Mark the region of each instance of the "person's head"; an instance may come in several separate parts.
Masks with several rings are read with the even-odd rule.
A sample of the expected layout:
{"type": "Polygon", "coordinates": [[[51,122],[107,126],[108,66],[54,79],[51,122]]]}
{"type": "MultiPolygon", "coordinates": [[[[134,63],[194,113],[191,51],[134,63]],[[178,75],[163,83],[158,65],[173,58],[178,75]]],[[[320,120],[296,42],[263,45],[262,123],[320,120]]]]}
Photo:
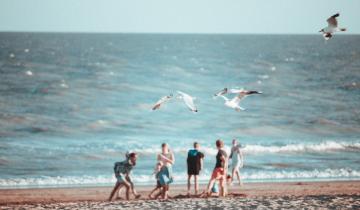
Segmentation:
{"type": "Polygon", "coordinates": [[[194,145],[194,149],[199,149],[200,148],[200,144],[198,142],[194,142],[193,147],[194,145]]]}
{"type": "Polygon", "coordinates": [[[229,173],[226,177],[226,180],[229,184],[231,181],[231,177],[229,173]]]}
{"type": "Polygon", "coordinates": [[[232,141],[232,145],[235,146],[239,145],[238,144],[238,143],[237,139],[233,139],[232,141]]]}
{"type": "Polygon", "coordinates": [[[133,152],[133,153],[128,154],[129,159],[131,164],[134,166],[136,165],[137,158],[137,154],[133,152]]]}
{"type": "Polygon", "coordinates": [[[216,142],[216,147],[219,149],[223,148],[224,144],[222,140],[220,139],[219,138],[216,142]]]}
{"type": "Polygon", "coordinates": [[[167,144],[166,143],[162,143],[161,148],[162,146],[162,153],[168,153],[169,152],[169,148],[167,144]]]}

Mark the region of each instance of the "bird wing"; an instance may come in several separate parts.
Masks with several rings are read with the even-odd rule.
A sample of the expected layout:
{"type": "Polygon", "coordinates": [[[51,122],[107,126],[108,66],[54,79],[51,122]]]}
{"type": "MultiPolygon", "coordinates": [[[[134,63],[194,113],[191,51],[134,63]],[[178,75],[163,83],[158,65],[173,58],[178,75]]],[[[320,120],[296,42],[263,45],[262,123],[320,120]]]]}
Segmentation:
{"type": "Polygon", "coordinates": [[[230,88],[229,93],[240,93],[244,91],[244,89],[231,89],[230,88]]]}
{"type": "Polygon", "coordinates": [[[262,94],[262,92],[258,91],[251,90],[249,91],[243,91],[243,93],[247,95],[256,94],[262,94]]]}
{"type": "Polygon", "coordinates": [[[185,95],[183,98],[183,99],[185,103],[191,111],[197,111],[197,109],[195,105],[194,104],[193,100],[189,95],[185,95]]]}
{"type": "Polygon", "coordinates": [[[242,92],[243,93],[241,93],[237,95],[232,99],[231,100],[230,102],[235,104],[239,104],[241,100],[247,96],[246,94],[242,92]]]}
{"type": "Polygon", "coordinates": [[[336,14],[332,16],[327,19],[328,25],[330,27],[335,27],[335,29],[338,25],[338,23],[336,17],[340,16],[339,15],[339,13],[336,14]]]}
{"type": "Polygon", "coordinates": [[[222,95],[220,95],[225,101],[229,101],[229,100],[226,96],[222,95]]]}
{"type": "Polygon", "coordinates": [[[213,95],[216,96],[221,96],[227,93],[227,88],[224,88],[224,89],[213,95]]]}
{"type": "Polygon", "coordinates": [[[155,110],[160,108],[160,105],[170,100],[170,98],[166,96],[163,97],[155,103],[155,104],[152,109],[155,110]]]}
{"type": "Polygon", "coordinates": [[[183,92],[179,91],[177,91],[179,95],[180,94],[181,95],[184,102],[188,108],[192,111],[197,112],[197,109],[195,105],[194,106],[193,98],[189,95],[183,92]]]}

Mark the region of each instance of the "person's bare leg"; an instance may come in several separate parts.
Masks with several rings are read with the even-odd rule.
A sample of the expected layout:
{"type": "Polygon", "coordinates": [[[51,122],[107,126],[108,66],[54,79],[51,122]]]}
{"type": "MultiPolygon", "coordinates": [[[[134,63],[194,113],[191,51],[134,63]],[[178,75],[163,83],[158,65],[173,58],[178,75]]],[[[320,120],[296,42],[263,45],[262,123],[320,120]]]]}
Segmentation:
{"type": "Polygon", "coordinates": [[[188,175],[188,179],[187,188],[187,195],[190,196],[191,181],[191,176],[193,175],[188,175]]]}
{"type": "Polygon", "coordinates": [[[166,188],[165,195],[165,199],[168,199],[169,197],[169,185],[166,185],[165,190],[166,188]]]}
{"type": "Polygon", "coordinates": [[[154,199],[158,199],[161,195],[162,197],[162,187],[160,187],[156,188],[160,191],[154,196],[154,199]]]}
{"type": "Polygon", "coordinates": [[[125,185],[126,189],[126,200],[129,200],[130,198],[130,191],[131,189],[130,188],[132,187],[125,185]]]}
{"type": "Polygon", "coordinates": [[[240,176],[240,171],[238,170],[237,169],[236,173],[239,184],[239,185],[243,185],[242,184],[240,176]]]}
{"type": "Polygon", "coordinates": [[[210,195],[212,186],[213,186],[216,180],[217,179],[210,179],[210,180],[207,187],[207,194],[210,195]]]}
{"type": "Polygon", "coordinates": [[[232,171],[231,182],[229,183],[232,183],[234,181],[236,172],[235,168],[233,168],[232,171]]]}
{"type": "Polygon", "coordinates": [[[150,193],[148,196],[150,199],[153,199],[152,195],[154,194],[152,193],[156,193],[155,192],[158,188],[159,187],[155,187],[150,193]]]}
{"type": "Polygon", "coordinates": [[[117,194],[117,197],[115,198],[116,200],[122,198],[120,197],[121,189],[124,185],[120,185],[117,190],[115,194],[117,194]]]}
{"type": "Polygon", "coordinates": [[[199,186],[198,181],[198,175],[194,175],[194,180],[195,184],[194,182],[195,186],[195,195],[198,195],[198,190],[199,186]]]}
{"type": "Polygon", "coordinates": [[[221,179],[220,180],[220,188],[219,193],[220,191],[220,196],[226,197],[225,196],[225,185],[224,180],[226,179],[223,178],[221,179]]]}
{"type": "Polygon", "coordinates": [[[228,192],[228,187],[227,183],[226,174],[223,179],[224,185],[224,197],[227,196],[228,192]]]}
{"type": "Polygon", "coordinates": [[[108,200],[111,201],[111,200],[115,194],[118,190],[119,188],[122,184],[118,182],[117,181],[112,191],[108,200]]]}

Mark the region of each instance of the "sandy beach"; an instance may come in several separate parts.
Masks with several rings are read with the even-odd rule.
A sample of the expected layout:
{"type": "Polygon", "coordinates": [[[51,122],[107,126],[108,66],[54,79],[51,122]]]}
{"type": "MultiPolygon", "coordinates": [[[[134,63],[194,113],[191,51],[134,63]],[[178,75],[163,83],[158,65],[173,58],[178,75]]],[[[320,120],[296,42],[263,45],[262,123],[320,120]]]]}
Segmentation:
{"type": "MultiPolygon", "coordinates": [[[[360,209],[360,181],[337,181],[335,182],[294,182],[272,183],[247,183],[242,186],[233,185],[229,189],[229,196],[226,198],[199,198],[193,197],[189,199],[185,196],[186,192],[186,186],[182,185],[175,185],[171,187],[171,195],[173,198],[167,201],[150,200],[146,197],[153,186],[138,186],[137,189],[142,196],[140,200],[134,200],[126,201],[121,199],[110,202],[106,201],[112,187],[93,187],[71,188],[24,189],[6,189],[0,190],[0,209],[104,209],[166,209],[170,208],[175,209],[248,209],[258,208],[263,209],[290,208],[294,209],[311,208],[360,209]]],[[[202,184],[201,189],[206,188],[202,184]]]]}

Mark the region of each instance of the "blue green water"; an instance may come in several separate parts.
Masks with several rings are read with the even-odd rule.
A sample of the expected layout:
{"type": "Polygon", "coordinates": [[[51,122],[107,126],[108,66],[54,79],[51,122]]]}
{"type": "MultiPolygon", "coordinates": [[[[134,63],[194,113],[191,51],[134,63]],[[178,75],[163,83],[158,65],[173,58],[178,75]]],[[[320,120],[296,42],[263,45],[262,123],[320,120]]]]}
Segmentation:
{"type": "Polygon", "coordinates": [[[244,147],[245,165],[241,172],[245,182],[263,181],[321,180],[326,179],[345,180],[360,179],[360,35],[337,36],[325,43],[321,36],[305,35],[194,35],[118,34],[72,34],[0,33],[0,188],[19,187],[81,185],[113,185],[113,163],[124,159],[125,151],[139,152],[139,160],[133,172],[135,184],[154,184],[153,171],[161,142],[167,142],[175,153],[176,161],[174,167],[175,183],[183,183],[186,178],[186,153],[194,141],[199,141],[205,156],[205,168],[200,177],[201,182],[207,181],[215,162],[215,139],[224,139],[228,151],[232,139],[237,137],[244,147]],[[212,95],[225,87],[242,87],[261,91],[265,94],[246,98],[241,105],[247,111],[237,112],[224,106],[222,98],[213,99],[212,95]],[[192,113],[180,102],[174,100],[156,111],[151,111],[151,106],[161,97],[175,92],[180,90],[194,96],[199,113],[192,113]]]}

